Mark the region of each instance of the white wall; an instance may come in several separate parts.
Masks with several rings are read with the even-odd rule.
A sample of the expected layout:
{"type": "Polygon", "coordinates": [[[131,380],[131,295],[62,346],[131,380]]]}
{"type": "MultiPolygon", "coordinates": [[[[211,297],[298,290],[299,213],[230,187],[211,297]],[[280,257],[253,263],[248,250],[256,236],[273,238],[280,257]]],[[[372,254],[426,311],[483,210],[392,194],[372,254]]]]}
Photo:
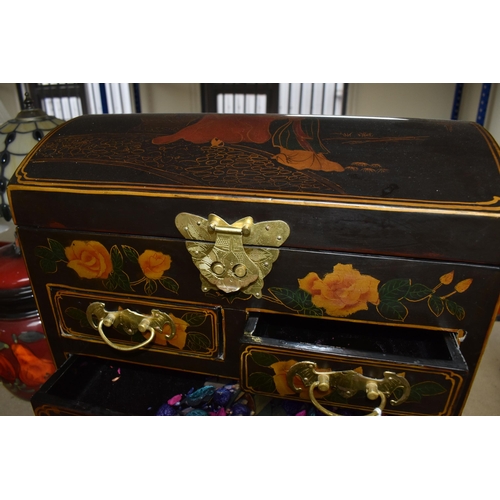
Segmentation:
{"type": "MultiPolygon", "coordinates": [[[[14,118],[21,109],[17,92],[16,83],[0,83],[0,124],[2,124],[9,119],[14,118]]],[[[4,148],[1,146],[0,150],[4,148]]]]}
{"type": "Polygon", "coordinates": [[[356,83],[349,84],[347,108],[347,114],[355,116],[373,116],[450,119],[454,94],[455,84],[387,84],[356,83]]]}
{"type": "Polygon", "coordinates": [[[180,83],[176,84],[166,83],[140,83],[141,106],[143,113],[201,113],[201,95],[200,84],[192,83],[180,83]]]}
{"type": "MultiPolygon", "coordinates": [[[[451,116],[456,84],[452,83],[418,84],[385,84],[355,83],[349,85],[347,108],[347,114],[354,116],[377,116],[438,119],[450,119],[451,116]]],[[[478,83],[465,83],[463,91],[459,116],[460,120],[476,121],[482,84],[478,83]]],[[[492,84],[487,114],[484,125],[500,144],[500,97],[497,98],[499,83],[492,84]]]]}

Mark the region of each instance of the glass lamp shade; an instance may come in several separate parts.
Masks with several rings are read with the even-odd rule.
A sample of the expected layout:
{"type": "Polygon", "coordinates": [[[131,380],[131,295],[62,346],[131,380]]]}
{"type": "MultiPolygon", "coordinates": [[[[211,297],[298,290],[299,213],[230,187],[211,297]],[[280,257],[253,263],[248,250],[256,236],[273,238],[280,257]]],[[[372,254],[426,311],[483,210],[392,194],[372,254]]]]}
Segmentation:
{"type": "MultiPolygon", "coordinates": [[[[49,116],[42,110],[37,108],[33,108],[33,101],[27,96],[24,102],[25,109],[19,113],[14,119],[9,120],[0,126],[0,193],[1,199],[0,216],[8,222],[11,221],[11,213],[7,198],[6,189],[9,181],[13,174],[24,158],[31,150],[44,136],[49,131],[60,125],[64,121],[53,116],[49,116]]],[[[5,231],[9,228],[0,228],[0,232],[5,231]]]]}

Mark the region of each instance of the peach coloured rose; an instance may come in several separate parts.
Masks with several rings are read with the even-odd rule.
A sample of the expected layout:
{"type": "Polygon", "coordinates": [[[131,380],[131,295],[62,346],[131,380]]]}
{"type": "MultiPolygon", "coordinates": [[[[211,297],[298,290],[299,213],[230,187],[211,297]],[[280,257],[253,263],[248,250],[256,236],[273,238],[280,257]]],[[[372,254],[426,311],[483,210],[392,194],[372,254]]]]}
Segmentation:
{"type": "Polygon", "coordinates": [[[158,279],[162,277],[164,272],[170,268],[171,262],[171,257],[160,252],[156,252],[151,250],[146,250],[138,257],[139,264],[144,274],[147,278],[154,279],[158,279]]]}
{"type": "Polygon", "coordinates": [[[321,280],[316,273],[310,273],[304,278],[299,280],[299,287],[312,295],[312,301],[315,306],[324,309],[328,315],[338,317],[346,317],[358,311],[368,309],[368,302],[377,305],[379,302],[378,285],[380,281],[368,275],[363,275],[349,264],[338,264],[333,268],[333,272],[325,275],[321,280]]]}
{"type": "Polygon", "coordinates": [[[11,348],[18,361],[20,366],[19,375],[20,380],[29,387],[36,387],[44,383],[55,371],[55,367],[52,361],[36,357],[28,348],[20,344],[13,344],[11,348]]]}
{"type": "Polygon", "coordinates": [[[97,278],[107,279],[113,269],[110,254],[102,244],[96,241],[73,241],[70,247],[65,247],[65,253],[68,260],[68,267],[72,269],[82,278],[92,279],[97,278]]]}
{"type": "MultiPolygon", "coordinates": [[[[189,323],[181,319],[170,313],[169,315],[172,319],[175,325],[176,331],[175,335],[171,339],[167,339],[164,335],[155,334],[154,344],[165,345],[168,343],[182,350],[185,346],[187,335],[186,329],[189,327],[189,323]]],[[[171,333],[171,328],[169,324],[166,324],[163,329],[162,333],[167,335],[171,333]]],[[[144,333],[145,338],[149,337],[149,333],[144,333]]]]}
{"type": "MultiPolygon", "coordinates": [[[[290,360],[277,362],[269,366],[274,370],[275,374],[273,377],[276,389],[280,395],[284,396],[289,395],[298,395],[288,384],[287,379],[287,373],[292,366],[296,364],[296,360],[290,360]]],[[[294,383],[300,390],[299,396],[304,399],[310,399],[309,394],[309,388],[305,386],[300,377],[294,377],[294,383]]],[[[329,394],[331,390],[324,392],[315,389],[314,393],[316,398],[324,397],[329,394]]],[[[327,369],[318,369],[318,371],[330,371],[327,369]]]]}
{"type": "Polygon", "coordinates": [[[292,359],[288,361],[279,361],[269,366],[274,370],[275,374],[273,377],[276,389],[280,395],[284,396],[287,395],[296,395],[295,391],[289,387],[287,380],[287,372],[292,366],[296,364],[296,361],[292,359]]]}

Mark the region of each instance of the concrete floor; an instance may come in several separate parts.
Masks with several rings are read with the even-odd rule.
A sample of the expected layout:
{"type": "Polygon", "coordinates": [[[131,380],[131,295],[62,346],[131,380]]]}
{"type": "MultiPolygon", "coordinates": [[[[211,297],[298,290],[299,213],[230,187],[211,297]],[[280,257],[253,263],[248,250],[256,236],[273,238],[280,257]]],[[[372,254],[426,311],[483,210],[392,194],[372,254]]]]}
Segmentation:
{"type": "MultiPolygon", "coordinates": [[[[466,416],[500,416],[500,321],[497,321],[491,334],[477,374],[466,405],[462,415],[466,416]]],[[[0,383],[0,416],[34,416],[29,402],[18,398],[13,395],[0,383]]]]}

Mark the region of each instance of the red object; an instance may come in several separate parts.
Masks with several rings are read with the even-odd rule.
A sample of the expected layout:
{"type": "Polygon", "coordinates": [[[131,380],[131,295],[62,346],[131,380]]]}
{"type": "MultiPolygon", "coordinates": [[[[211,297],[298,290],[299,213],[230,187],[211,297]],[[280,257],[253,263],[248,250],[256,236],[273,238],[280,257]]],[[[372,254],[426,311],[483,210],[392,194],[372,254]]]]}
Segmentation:
{"type": "Polygon", "coordinates": [[[269,125],[276,119],[273,115],[265,116],[239,115],[235,116],[221,115],[205,115],[197,122],[182,129],[178,132],[173,134],[154,138],[152,144],[168,144],[181,139],[197,144],[208,143],[213,139],[217,139],[226,143],[233,143],[248,142],[262,144],[271,139],[271,134],[269,130],[269,125]]]}
{"type": "Polygon", "coordinates": [[[54,365],[49,347],[38,313],[24,262],[19,249],[16,244],[8,244],[0,247],[0,379],[8,390],[22,399],[29,399],[56,369],[54,365]]]}

